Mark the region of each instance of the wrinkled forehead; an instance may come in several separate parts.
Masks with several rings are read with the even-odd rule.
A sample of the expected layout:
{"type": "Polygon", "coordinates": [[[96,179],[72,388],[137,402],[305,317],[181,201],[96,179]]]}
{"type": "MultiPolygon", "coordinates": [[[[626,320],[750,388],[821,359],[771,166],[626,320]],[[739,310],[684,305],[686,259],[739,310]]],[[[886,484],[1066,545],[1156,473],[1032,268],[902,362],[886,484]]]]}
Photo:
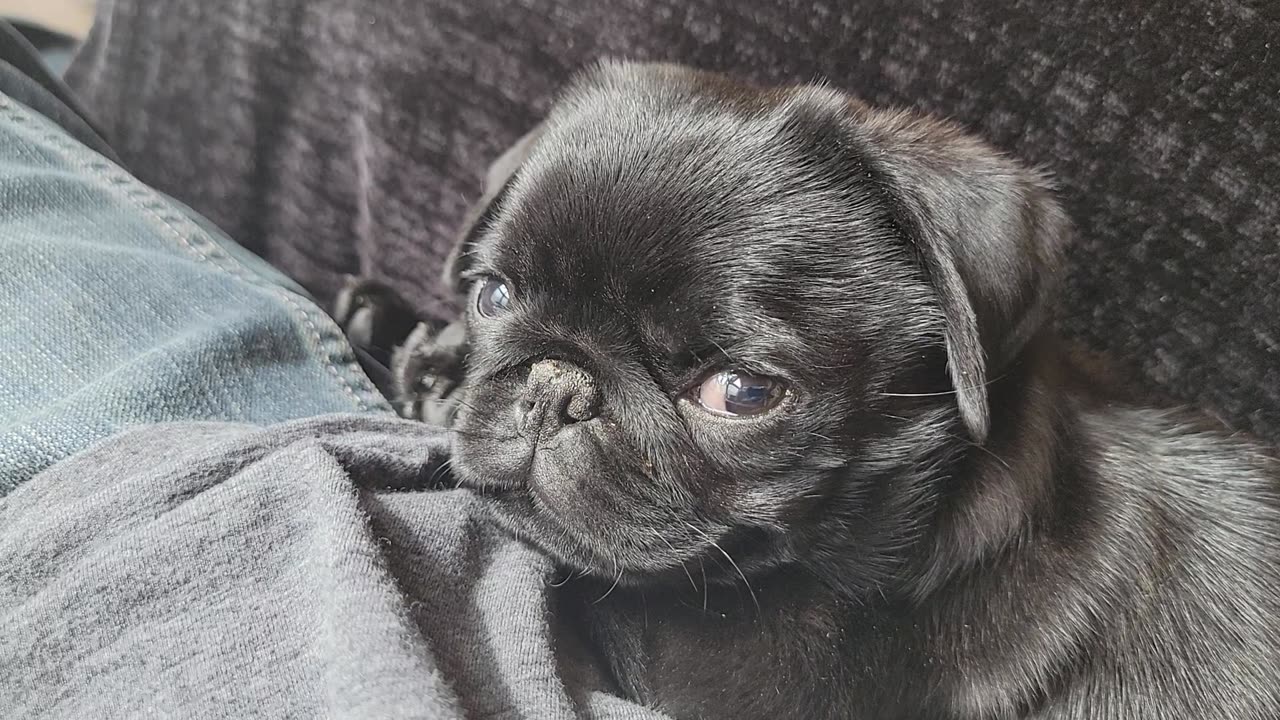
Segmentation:
{"type": "Polygon", "coordinates": [[[552,115],[545,132],[513,180],[494,225],[495,259],[508,265],[502,270],[573,289],[612,292],[671,292],[711,276],[755,276],[765,282],[795,260],[794,245],[813,240],[814,221],[831,223],[848,212],[846,200],[805,156],[803,145],[778,111],[727,110],[699,97],[654,97],[607,93],[582,99],[552,115]]]}
{"type": "Polygon", "coordinates": [[[719,322],[731,336],[734,328],[770,328],[774,338],[801,324],[820,325],[825,311],[834,319],[847,316],[850,304],[864,298],[869,285],[859,279],[873,272],[874,256],[902,244],[889,241],[884,213],[845,168],[814,155],[814,147],[832,143],[832,128],[794,107],[736,102],[729,105],[703,95],[606,92],[583,96],[552,114],[545,132],[513,180],[481,250],[482,259],[530,293],[556,295],[582,303],[642,310],[653,323],[679,336],[719,322]]]}

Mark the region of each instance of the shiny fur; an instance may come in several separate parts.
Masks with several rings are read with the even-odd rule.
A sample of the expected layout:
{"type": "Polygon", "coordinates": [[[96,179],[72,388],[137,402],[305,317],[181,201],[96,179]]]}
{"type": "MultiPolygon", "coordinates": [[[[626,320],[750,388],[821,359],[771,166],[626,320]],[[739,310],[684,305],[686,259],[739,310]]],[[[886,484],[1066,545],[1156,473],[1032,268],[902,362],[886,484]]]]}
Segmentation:
{"type": "MultiPolygon", "coordinates": [[[[398,391],[415,417],[425,401],[456,430],[453,468],[460,482],[491,497],[498,521],[554,557],[567,571],[560,612],[581,621],[627,695],[679,718],[1060,719],[1280,718],[1280,466],[1268,450],[1184,411],[1158,410],[1124,397],[1071,357],[1044,322],[1072,231],[1045,178],[946,123],[908,113],[875,110],[826,87],[759,88],[670,65],[605,64],[577,79],[544,123],[495,164],[449,269],[470,310],[446,345],[457,376],[444,395],[414,397],[414,381],[431,363],[402,361],[398,391]],[[517,409],[531,391],[530,367],[547,357],[584,372],[599,391],[600,415],[531,437],[518,430],[517,409]],[[784,378],[791,389],[775,412],[749,419],[719,419],[698,408],[686,393],[708,372],[726,366],[784,378]],[[490,320],[475,313],[477,277],[506,277],[516,298],[511,313],[490,320]]],[[[438,357],[432,334],[421,330],[399,356],[438,357]]]]}

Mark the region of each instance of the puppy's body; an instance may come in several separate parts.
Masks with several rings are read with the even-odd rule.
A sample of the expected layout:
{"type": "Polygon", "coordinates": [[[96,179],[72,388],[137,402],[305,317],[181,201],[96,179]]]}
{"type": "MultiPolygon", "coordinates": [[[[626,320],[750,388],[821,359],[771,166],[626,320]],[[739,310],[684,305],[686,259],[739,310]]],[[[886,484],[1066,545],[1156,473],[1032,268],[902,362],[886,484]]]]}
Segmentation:
{"type": "MultiPolygon", "coordinates": [[[[1249,442],[1225,436],[1194,414],[1105,402],[1081,384],[1058,384],[1057,358],[1042,357],[1005,380],[1008,404],[998,410],[989,452],[979,452],[960,492],[940,499],[935,521],[900,581],[868,596],[842,592],[836,579],[856,570],[843,562],[859,555],[856,547],[749,577],[749,584],[703,586],[695,568],[696,587],[617,589],[605,596],[607,580],[579,591],[572,602],[590,621],[627,692],[679,718],[1085,719],[1274,718],[1280,708],[1280,620],[1280,527],[1276,461],[1249,442]]],[[[842,520],[832,516],[814,527],[838,547],[842,520]]]]}
{"type": "Polygon", "coordinates": [[[671,66],[606,65],[580,78],[541,127],[497,163],[449,274],[467,293],[466,339],[401,352],[403,373],[445,349],[465,359],[464,402],[456,402],[454,467],[461,482],[491,496],[497,520],[587,579],[567,584],[564,613],[581,618],[628,694],[680,718],[1280,718],[1280,469],[1261,448],[1183,415],[1121,401],[1080,372],[1042,326],[1071,230],[1042,178],[946,124],[907,114],[876,111],[825,88],[759,89],[671,66]]]}

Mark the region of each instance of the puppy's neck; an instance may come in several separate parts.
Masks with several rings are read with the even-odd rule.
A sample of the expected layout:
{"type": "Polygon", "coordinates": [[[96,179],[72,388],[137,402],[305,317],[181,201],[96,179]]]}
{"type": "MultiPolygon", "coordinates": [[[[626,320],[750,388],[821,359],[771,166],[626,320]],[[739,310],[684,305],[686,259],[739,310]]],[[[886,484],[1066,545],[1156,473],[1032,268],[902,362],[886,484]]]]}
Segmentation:
{"type": "Polygon", "coordinates": [[[902,589],[918,601],[951,580],[1026,542],[1072,515],[1067,506],[1082,500],[1083,487],[1067,487],[1081,480],[1076,468],[1083,451],[1077,427],[1078,403],[1070,389],[1074,372],[1065,347],[1050,335],[1036,338],[991,387],[992,430],[986,444],[969,444],[962,459],[944,481],[929,528],[902,589]]]}
{"type": "MultiPolygon", "coordinates": [[[[1062,343],[1047,334],[1032,341],[989,387],[992,412],[990,437],[981,446],[966,438],[956,419],[923,419],[925,430],[946,439],[930,458],[906,458],[893,470],[874,481],[912,490],[898,495],[897,503],[881,512],[904,517],[894,541],[885,543],[873,568],[865,565],[868,547],[839,548],[843,518],[819,525],[821,551],[801,555],[817,576],[828,579],[839,594],[856,597],[877,594],[920,602],[948,583],[1012,551],[1030,551],[1049,535],[1062,531],[1090,500],[1089,477],[1079,469],[1087,450],[1079,432],[1080,396],[1073,363],[1062,343]]],[[[830,514],[841,515],[839,499],[830,514]]]]}

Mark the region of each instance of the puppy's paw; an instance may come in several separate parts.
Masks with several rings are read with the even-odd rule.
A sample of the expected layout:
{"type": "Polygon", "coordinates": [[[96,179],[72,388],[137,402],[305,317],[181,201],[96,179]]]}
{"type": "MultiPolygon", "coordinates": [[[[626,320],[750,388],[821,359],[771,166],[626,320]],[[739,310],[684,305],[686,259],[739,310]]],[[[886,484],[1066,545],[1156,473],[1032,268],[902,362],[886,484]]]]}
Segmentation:
{"type": "Polygon", "coordinates": [[[402,416],[442,427],[450,427],[460,404],[466,359],[469,349],[464,322],[460,320],[447,325],[424,322],[418,324],[403,344],[394,351],[391,361],[394,400],[402,416]]]}
{"type": "Polygon", "coordinates": [[[353,346],[365,352],[382,365],[389,365],[394,349],[403,344],[419,322],[418,318],[412,308],[390,287],[373,280],[348,276],[344,286],[337,295],[332,315],[353,346]]]}

